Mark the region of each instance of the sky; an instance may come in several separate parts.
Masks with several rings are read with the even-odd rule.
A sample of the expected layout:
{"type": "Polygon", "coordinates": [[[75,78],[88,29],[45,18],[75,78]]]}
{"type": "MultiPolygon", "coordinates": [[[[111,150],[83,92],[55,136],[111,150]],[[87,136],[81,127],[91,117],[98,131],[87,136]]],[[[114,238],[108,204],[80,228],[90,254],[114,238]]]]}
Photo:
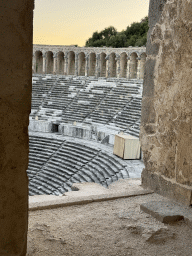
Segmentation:
{"type": "Polygon", "coordinates": [[[86,41],[92,36],[93,32],[98,31],[98,32],[110,26],[114,26],[119,32],[121,31],[134,22],[138,22],[143,18],[148,15],[149,0],[67,0],[35,0],[34,18],[33,22],[34,26],[33,35],[33,44],[60,45],[73,45],[84,46],[86,41]]]}

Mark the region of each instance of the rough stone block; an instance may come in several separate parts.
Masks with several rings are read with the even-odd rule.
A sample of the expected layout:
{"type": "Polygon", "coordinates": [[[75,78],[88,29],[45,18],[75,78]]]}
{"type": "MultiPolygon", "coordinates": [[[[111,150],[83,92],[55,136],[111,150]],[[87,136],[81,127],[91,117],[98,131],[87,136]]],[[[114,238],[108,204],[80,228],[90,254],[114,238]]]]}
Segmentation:
{"type": "Polygon", "coordinates": [[[163,223],[169,223],[179,221],[184,219],[185,222],[191,227],[192,227],[192,208],[190,207],[183,207],[183,205],[181,205],[172,201],[168,201],[167,199],[163,199],[162,201],[154,201],[146,203],[140,205],[140,209],[145,212],[149,214],[158,220],[163,223]]]}
{"type": "Polygon", "coordinates": [[[178,221],[184,219],[184,217],[182,213],[180,208],[175,204],[165,202],[153,201],[154,202],[146,203],[140,205],[140,209],[145,212],[151,215],[160,221],[160,222],[165,223],[173,222],[178,221]]]}

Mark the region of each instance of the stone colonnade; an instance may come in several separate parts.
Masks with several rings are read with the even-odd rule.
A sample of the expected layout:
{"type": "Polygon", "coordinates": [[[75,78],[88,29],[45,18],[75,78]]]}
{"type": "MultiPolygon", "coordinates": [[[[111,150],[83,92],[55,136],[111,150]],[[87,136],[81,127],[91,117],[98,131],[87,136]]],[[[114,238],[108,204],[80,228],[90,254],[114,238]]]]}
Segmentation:
{"type": "Polygon", "coordinates": [[[69,46],[59,46],[37,45],[33,45],[33,73],[44,74],[56,74],[67,75],[84,76],[107,77],[112,77],[132,79],[143,79],[144,75],[144,67],[146,60],[146,51],[145,47],[114,48],[93,48],[69,46]]]}

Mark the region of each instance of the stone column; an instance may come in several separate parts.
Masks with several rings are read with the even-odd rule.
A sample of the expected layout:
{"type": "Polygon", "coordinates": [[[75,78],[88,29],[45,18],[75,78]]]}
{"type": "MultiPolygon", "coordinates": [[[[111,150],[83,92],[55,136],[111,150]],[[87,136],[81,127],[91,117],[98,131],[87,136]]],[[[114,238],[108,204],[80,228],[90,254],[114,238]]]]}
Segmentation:
{"type": "Polygon", "coordinates": [[[130,56],[128,56],[127,59],[127,76],[126,74],[127,79],[130,79],[130,56]]]}
{"type": "Polygon", "coordinates": [[[139,57],[136,59],[138,60],[137,67],[137,79],[140,79],[140,75],[141,65],[141,58],[139,57]]]}
{"type": "Polygon", "coordinates": [[[68,75],[68,52],[65,52],[64,55],[64,75],[68,75]]]}
{"type": "Polygon", "coordinates": [[[33,15],[34,1],[30,0],[3,0],[0,5],[1,20],[0,25],[1,36],[0,37],[1,56],[0,65],[0,77],[1,81],[0,94],[1,105],[0,110],[0,142],[1,146],[0,153],[0,255],[5,256],[25,256],[27,247],[28,211],[28,179],[26,171],[28,167],[29,139],[28,135],[29,115],[31,111],[32,72],[32,57],[33,47],[32,43],[33,27],[33,15]]]}
{"type": "Polygon", "coordinates": [[[116,54],[116,59],[115,57],[116,63],[116,77],[119,78],[120,76],[120,55],[116,54]]]}
{"type": "Polygon", "coordinates": [[[97,54],[96,57],[96,70],[95,74],[96,78],[100,77],[100,54],[97,54]]]}
{"type": "Polygon", "coordinates": [[[88,76],[89,72],[89,54],[86,54],[85,59],[85,76],[88,76]]]}
{"type": "Polygon", "coordinates": [[[46,53],[42,53],[43,61],[43,74],[47,73],[46,72],[46,53]]]}
{"type": "Polygon", "coordinates": [[[75,53],[75,76],[78,76],[78,59],[79,53],[75,53]]]}
{"type": "Polygon", "coordinates": [[[108,55],[105,57],[106,61],[106,77],[109,77],[110,73],[109,68],[109,55],[108,55]]]}
{"type": "Polygon", "coordinates": [[[37,73],[36,70],[36,57],[34,53],[33,56],[33,64],[32,65],[33,69],[33,73],[37,73]]]}
{"type": "Polygon", "coordinates": [[[54,53],[53,56],[53,74],[57,74],[57,53],[54,53]]]}

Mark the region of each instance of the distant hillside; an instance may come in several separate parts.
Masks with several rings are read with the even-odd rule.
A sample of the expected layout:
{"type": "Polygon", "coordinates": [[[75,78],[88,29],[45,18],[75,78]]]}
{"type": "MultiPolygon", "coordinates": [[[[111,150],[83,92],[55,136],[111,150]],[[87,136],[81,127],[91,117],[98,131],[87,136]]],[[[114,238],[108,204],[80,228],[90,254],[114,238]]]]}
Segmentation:
{"type": "Polygon", "coordinates": [[[124,30],[120,32],[119,32],[112,26],[106,28],[100,32],[97,31],[93,33],[92,37],[87,40],[85,46],[88,47],[104,47],[102,46],[117,48],[127,47],[132,46],[136,46],[140,47],[141,46],[145,46],[147,41],[148,23],[148,17],[146,17],[141,20],[141,22],[135,22],[133,23],[124,30]]]}

